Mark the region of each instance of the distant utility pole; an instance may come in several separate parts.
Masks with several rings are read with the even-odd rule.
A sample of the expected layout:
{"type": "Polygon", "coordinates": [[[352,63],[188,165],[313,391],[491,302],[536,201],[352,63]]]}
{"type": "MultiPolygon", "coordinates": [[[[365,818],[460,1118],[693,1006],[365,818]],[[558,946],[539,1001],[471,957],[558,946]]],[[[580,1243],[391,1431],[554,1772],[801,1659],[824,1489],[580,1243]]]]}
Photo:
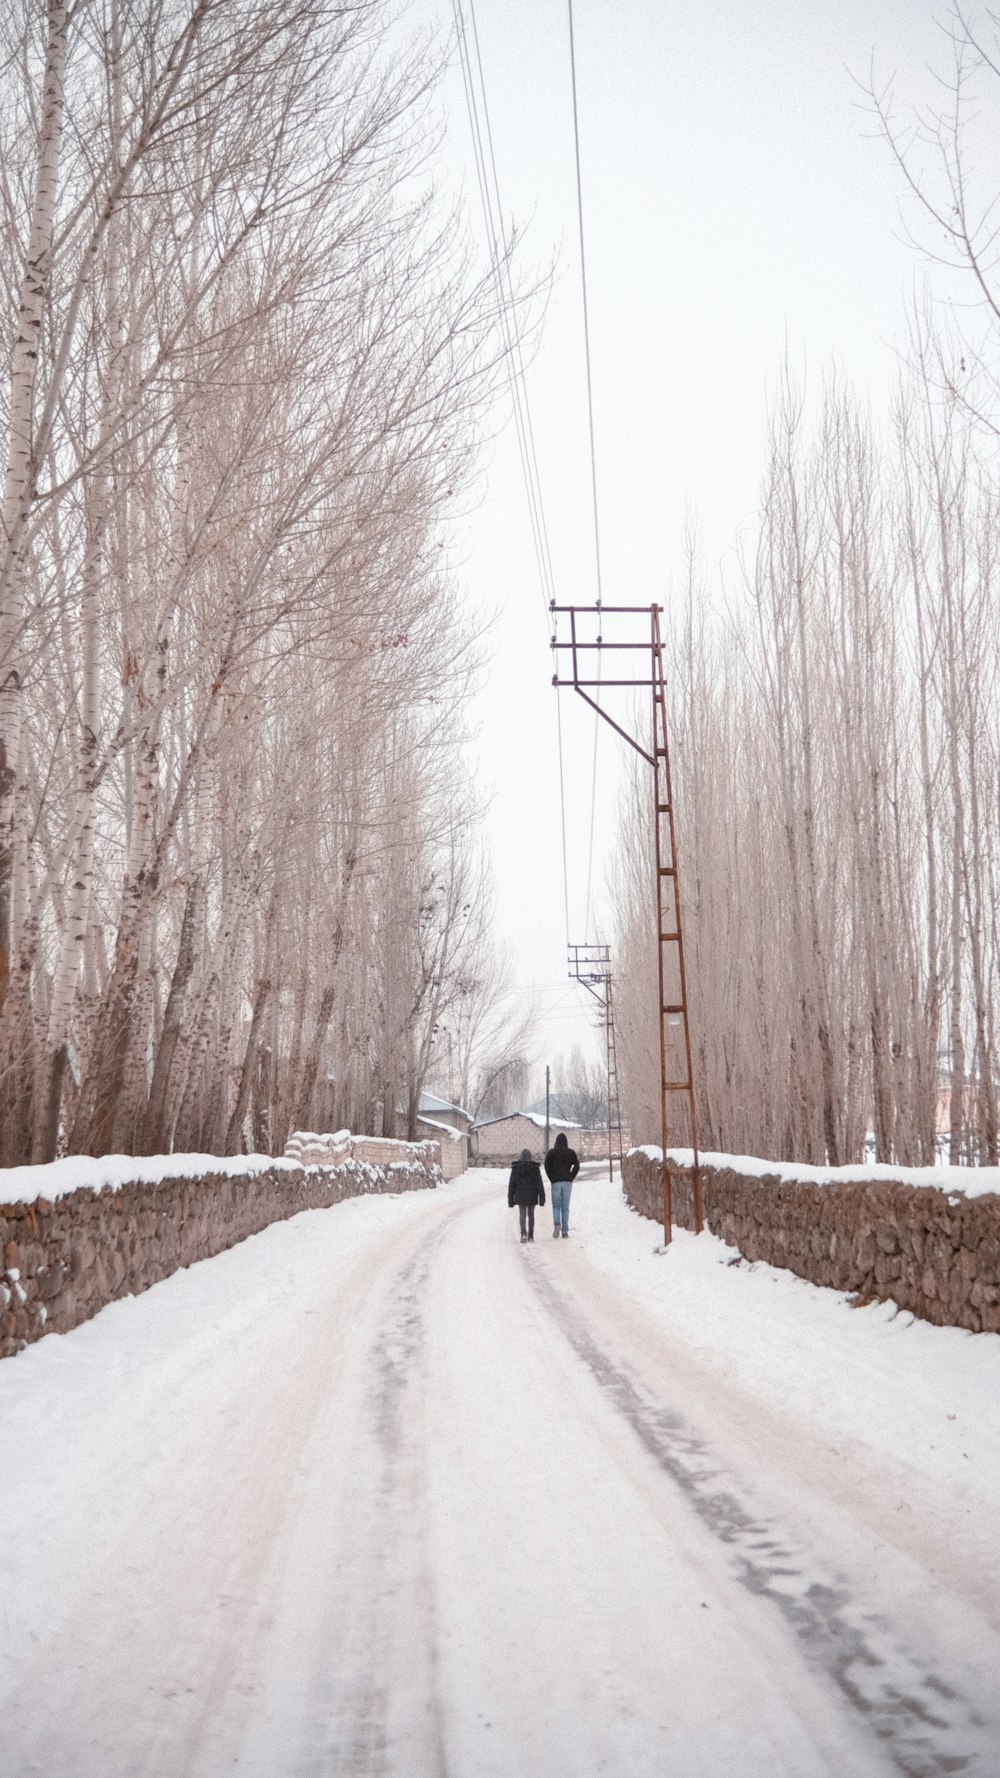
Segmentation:
{"type": "Polygon", "coordinates": [[[607,1073],[607,1117],[609,1181],[613,1181],[614,1156],[617,1152],[620,1176],[623,1174],[623,1150],[613,1005],[611,955],[609,946],[601,943],[568,944],[569,975],[583,985],[598,1003],[605,1038],[607,1073]]]}
{"type": "Polygon", "coordinates": [[[545,1127],[545,1150],[547,1154],[550,1147],[550,1067],[546,1064],[546,1071],[545,1116],[546,1120],[545,1127]]]}

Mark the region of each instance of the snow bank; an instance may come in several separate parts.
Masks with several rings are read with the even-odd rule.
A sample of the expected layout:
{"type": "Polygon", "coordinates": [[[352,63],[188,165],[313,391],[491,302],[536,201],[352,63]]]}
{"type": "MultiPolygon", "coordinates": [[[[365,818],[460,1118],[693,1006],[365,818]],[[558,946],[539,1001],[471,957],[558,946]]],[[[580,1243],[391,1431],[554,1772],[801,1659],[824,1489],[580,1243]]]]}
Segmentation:
{"type": "MultiPolygon", "coordinates": [[[[890,1301],[859,1308],[842,1292],[821,1288],[767,1263],[741,1264],[738,1251],[707,1232],[699,1237],[678,1228],[665,1255],[651,1223],[625,1206],[617,1187],[597,1178],[580,1181],[573,1194],[574,1233],[585,1258],[726,1377],[735,1377],[756,1388],[773,1407],[789,1409],[899,1463],[920,1469],[950,1492],[956,1515],[985,1510],[984,1525],[1000,1508],[1000,1337],[922,1323],[890,1301]]],[[[942,1525],[942,1547],[947,1549],[949,1529],[942,1525]]]]}

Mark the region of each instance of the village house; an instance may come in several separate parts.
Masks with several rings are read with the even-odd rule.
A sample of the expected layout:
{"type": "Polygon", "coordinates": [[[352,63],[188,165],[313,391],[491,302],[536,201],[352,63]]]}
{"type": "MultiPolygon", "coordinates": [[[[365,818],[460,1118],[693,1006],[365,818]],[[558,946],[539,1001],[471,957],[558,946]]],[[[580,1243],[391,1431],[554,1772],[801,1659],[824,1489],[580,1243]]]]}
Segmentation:
{"type": "MultiPolygon", "coordinates": [[[[471,1165],[510,1165],[526,1147],[536,1159],[541,1159],[545,1153],[546,1120],[543,1114],[521,1111],[498,1118],[484,1120],[471,1128],[471,1165]]],[[[565,1133],[570,1146],[574,1148],[582,1160],[607,1159],[609,1134],[607,1128],[587,1129],[577,1123],[549,1116],[548,1127],[550,1144],[560,1132],[565,1133]]]]}
{"type": "Polygon", "coordinates": [[[416,1127],[417,1140],[431,1139],[440,1143],[442,1172],[446,1180],[456,1177],[467,1169],[470,1159],[470,1132],[473,1120],[471,1114],[463,1108],[428,1092],[423,1092],[420,1097],[416,1127]]]}

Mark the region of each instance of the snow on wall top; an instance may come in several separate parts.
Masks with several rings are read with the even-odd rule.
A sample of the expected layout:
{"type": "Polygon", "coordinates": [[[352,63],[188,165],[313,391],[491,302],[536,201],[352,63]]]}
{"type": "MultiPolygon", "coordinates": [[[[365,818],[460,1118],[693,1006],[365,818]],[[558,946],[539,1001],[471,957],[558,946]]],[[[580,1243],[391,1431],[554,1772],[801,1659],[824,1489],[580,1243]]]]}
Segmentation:
{"type": "Polygon", "coordinates": [[[443,1123],[421,1113],[420,1113],[417,1120],[423,1127],[433,1129],[455,1141],[463,1141],[465,1133],[448,1124],[443,1123]]]}
{"type": "MultiPolygon", "coordinates": [[[[783,1181],[817,1184],[896,1182],[916,1187],[935,1188],[949,1194],[970,1198],[1000,1193],[1000,1168],[937,1166],[912,1168],[877,1163],[826,1167],[717,1153],[700,1153],[700,1163],[711,1167],[726,1168],[749,1177],[776,1177],[783,1181]]],[[[693,1150],[668,1148],[668,1157],[679,1167],[691,1167],[693,1150]]],[[[649,1144],[631,1150],[658,1162],[662,1159],[661,1147],[649,1144]]]]}
{"type": "Polygon", "coordinates": [[[191,1153],[146,1157],[109,1155],[98,1158],[86,1156],[69,1156],[51,1163],[0,1169],[0,1203],[32,1203],[41,1198],[52,1201],[81,1188],[97,1193],[106,1190],[116,1191],[130,1184],[159,1184],[163,1179],[196,1178],[212,1175],[246,1176],[274,1169],[299,1170],[300,1162],[257,1154],[231,1157],[191,1153]]]}
{"type": "Polygon", "coordinates": [[[581,1130],[582,1126],[575,1122],[565,1120],[550,1116],[547,1123],[544,1114],[529,1112],[519,1113],[536,1127],[543,1130],[547,1127],[553,1130],[581,1130]]]}

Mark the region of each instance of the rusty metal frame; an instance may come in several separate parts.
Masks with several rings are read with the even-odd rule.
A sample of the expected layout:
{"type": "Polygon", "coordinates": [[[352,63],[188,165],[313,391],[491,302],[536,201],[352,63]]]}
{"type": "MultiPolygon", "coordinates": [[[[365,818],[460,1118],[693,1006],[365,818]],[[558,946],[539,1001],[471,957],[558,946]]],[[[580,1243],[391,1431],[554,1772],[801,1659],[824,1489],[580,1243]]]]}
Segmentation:
{"type": "Polygon", "coordinates": [[[569,617],[569,640],[560,640],[555,632],[550,640],[557,666],[553,686],[572,688],[653,769],[658,955],[658,1021],[660,1056],[662,1184],[664,1243],[669,1244],[672,1232],[672,1193],[667,1157],[670,1095],[679,1093],[687,1096],[693,1159],[692,1189],[695,1232],[703,1227],[700,1168],[675,827],[670,761],[660,606],[561,605],[549,604],[555,625],[560,615],[569,617]],[[604,709],[591,692],[619,689],[647,691],[651,698],[651,744],[649,748],[604,709]],[[683,1024],[684,1078],[668,1078],[668,1021],[683,1024]],[[600,670],[605,653],[645,657],[632,673],[608,680],[600,670]],[[585,617],[596,623],[596,637],[582,636],[578,620],[585,617]],[[668,1004],[665,999],[668,979],[678,981],[678,998],[668,1004]],[[570,676],[561,676],[558,670],[561,655],[569,655],[570,676]],[[605,640],[604,625],[610,619],[617,634],[605,640]]]}
{"type": "Polygon", "coordinates": [[[570,944],[568,948],[569,976],[581,983],[598,1003],[605,1040],[608,1093],[608,1147],[609,1181],[613,1181],[614,1152],[611,1138],[616,1133],[616,1147],[620,1172],[623,1168],[623,1148],[614,1021],[611,956],[609,945],[599,943],[570,944]]]}

